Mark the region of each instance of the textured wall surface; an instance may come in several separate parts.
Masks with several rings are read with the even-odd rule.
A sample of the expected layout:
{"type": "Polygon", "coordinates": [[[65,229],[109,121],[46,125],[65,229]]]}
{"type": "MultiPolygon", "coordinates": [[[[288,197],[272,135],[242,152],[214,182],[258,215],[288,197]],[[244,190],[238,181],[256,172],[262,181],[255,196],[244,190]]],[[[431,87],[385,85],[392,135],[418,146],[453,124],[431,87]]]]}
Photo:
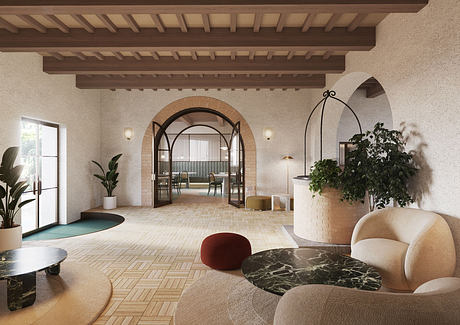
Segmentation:
{"type": "MultiPolygon", "coordinates": [[[[437,212],[444,216],[451,226],[458,251],[457,274],[460,274],[460,212],[457,201],[460,196],[460,152],[457,147],[460,137],[459,119],[460,113],[460,39],[458,29],[458,19],[460,12],[459,0],[430,0],[429,4],[417,14],[391,14],[377,27],[377,46],[370,52],[354,52],[347,55],[347,70],[341,75],[328,76],[326,87],[337,91],[337,96],[347,101],[358,86],[368,77],[373,76],[384,86],[391,107],[394,127],[411,131],[410,148],[418,150],[417,160],[422,168],[413,187],[416,193],[418,207],[437,212]]],[[[328,116],[329,126],[327,136],[329,155],[335,157],[335,148],[333,144],[337,138],[337,128],[342,111],[338,110],[328,116]]],[[[313,99],[320,98],[322,91],[315,91],[313,99]]]]}
{"type": "MultiPolygon", "coordinates": [[[[90,159],[100,159],[100,91],[85,91],[76,89],[74,77],[68,76],[50,76],[42,72],[42,57],[36,54],[0,53],[0,152],[2,153],[7,147],[20,145],[20,123],[21,117],[28,117],[58,123],[64,129],[67,136],[67,191],[66,195],[67,203],[67,216],[61,212],[61,222],[71,222],[80,218],[80,212],[100,204],[100,185],[96,183],[91,175],[90,159]]],[[[60,183],[66,183],[62,178],[60,183]]]]}
{"type": "Polygon", "coordinates": [[[310,106],[310,98],[308,90],[295,91],[243,90],[232,91],[228,90],[193,91],[189,90],[179,91],[170,91],[160,90],[155,92],[151,91],[138,92],[116,91],[102,91],[102,119],[103,123],[102,152],[104,159],[118,152],[122,152],[126,155],[120,163],[121,173],[120,188],[117,193],[120,197],[120,204],[141,205],[141,163],[140,158],[142,142],[145,131],[153,117],[163,108],[175,100],[190,96],[203,96],[215,98],[225,102],[237,110],[244,118],[249,125],[254,136],[256,144],[257,178],[257,193],[265,193],[286,192],[286,165],[280,158],[286,154],[291,154],[296,159],[290,162],[290,171],[291,175],[301,174],[302,146],[302,135],[307,112],[310,106]],[[134,138],[129,142],[123,139],[123,127],[133,127],[135,134],[134,138]],[[262,132],[264,127],[272,127],[275,133],[271,141],[265,141],[262,132]]]}

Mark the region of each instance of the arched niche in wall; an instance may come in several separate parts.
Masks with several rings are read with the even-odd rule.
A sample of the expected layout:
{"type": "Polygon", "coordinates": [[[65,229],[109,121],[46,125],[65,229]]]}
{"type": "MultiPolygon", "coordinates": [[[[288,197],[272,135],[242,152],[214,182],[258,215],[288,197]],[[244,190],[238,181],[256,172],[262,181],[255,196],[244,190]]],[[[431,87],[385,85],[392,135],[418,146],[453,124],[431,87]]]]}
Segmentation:
{"type": "MultiPolygon", "coordinates": [[[[371,77],[363,82],[353,93],[347,103],[352,108],[359,118],[363,132],[373,129],[374,125],[378,122],[384,123],[384,128],[393,129],[393,124],[391,108],[385,91],[379,81],[373,77],[371,77]]],[[[340,142],[348,142],[351,137],[360,131],[353,115],[350,111],[345,109],[342,113],[338,124],[336,145],[337,151],[337,156],[340,162],[339,147],[340,142]]]]}

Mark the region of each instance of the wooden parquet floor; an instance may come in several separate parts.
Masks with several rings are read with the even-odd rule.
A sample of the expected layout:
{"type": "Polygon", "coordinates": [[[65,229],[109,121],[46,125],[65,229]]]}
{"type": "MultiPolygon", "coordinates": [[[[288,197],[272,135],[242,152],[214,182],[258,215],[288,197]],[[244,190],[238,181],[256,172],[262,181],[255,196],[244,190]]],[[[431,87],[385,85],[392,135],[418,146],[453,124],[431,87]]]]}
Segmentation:
{"type": "Polygon", "coordinates": [[[52,246],[64,248],[68,251],[68,260],[82,262],[103,272],[111,279],[113,286],[113,295],[107,307],[95,324],[100,325],[129,325],[133,324],[150,325],[172,325],[176,305],[184,289],[206,274],[209,268],[200,262],[200,242],[208,235],[218,232],[236,232],[245,236],[251,241],[253,252],[279,247],[292,247],[291,243],[282,231],[281,224],[292,224],[292,212],[251,211],[243,209],[237,209],[226,204],[224,200],[208,199],[200,199],[198,203],[191,203],[194,199],[185,197],[172,205],[155,209],[143,207],[125,207],[112,211],[125,217],[125,222],[111,229],[86,235],[64,239],[24,242],[24,246],[52,246]]]}

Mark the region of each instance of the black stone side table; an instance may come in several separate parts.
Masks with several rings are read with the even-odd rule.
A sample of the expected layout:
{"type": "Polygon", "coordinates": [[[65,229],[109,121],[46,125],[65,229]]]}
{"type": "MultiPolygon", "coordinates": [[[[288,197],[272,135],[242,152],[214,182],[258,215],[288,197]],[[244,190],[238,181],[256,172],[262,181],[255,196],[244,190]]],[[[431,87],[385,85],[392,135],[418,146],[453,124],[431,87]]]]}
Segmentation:
{"type": "Polygon", "coordinates": [[[282,248],[263,251],[252,255],[245,259],[242,264],[242,271],[246,279],[256,286],[264,290],[278,295],[282,295],[290,289],[299,286],[309,284],[323,284],[340,286],[365,290],[378,290],[381,286],[381,276],[373,267],[351,257],[323,250],[307,248],[282,248]]]}
{"type": "Polygon", "coordinates": [[[48,275],[58,275],[60,271],[60,264],[67,256],[67,252],[63,249],[51,247],[29,247],[27,248],[22,248],[0,252],[0,280],[7,280],[7,301],[9,310],[14,311],[31,305],[35,302],[36,296],[36,272],[45,270],[48,275]]]}

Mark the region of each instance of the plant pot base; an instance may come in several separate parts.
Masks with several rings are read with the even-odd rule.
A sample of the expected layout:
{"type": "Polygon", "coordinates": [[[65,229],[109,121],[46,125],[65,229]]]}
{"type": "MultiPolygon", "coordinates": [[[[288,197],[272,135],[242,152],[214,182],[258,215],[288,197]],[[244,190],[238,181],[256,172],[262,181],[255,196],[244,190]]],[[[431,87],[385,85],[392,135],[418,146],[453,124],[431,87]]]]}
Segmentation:
{"type": "Polygon", "coordinates": [[[115,196],[113,197],[104,197],[103,202],[103,209],[108,210],[116,209],[117,207],[117,197],[115,196]]]}
{"type": "Polygon", "coordinates": [[[20,226],[15,226],[17,227],[9,228],[0,228],[0,251],[3,251],[10,250],[22,247],[22,227],[20,226]]]}

